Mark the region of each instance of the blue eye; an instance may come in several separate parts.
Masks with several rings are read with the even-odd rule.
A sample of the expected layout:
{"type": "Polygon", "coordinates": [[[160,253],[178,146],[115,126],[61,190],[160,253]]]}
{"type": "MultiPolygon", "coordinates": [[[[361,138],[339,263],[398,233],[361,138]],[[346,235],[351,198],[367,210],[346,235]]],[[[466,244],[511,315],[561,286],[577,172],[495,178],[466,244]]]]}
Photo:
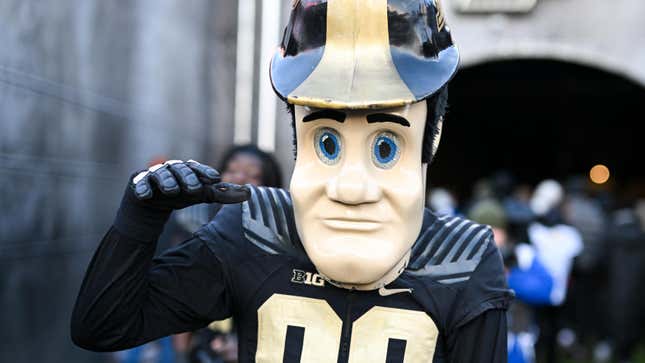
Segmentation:
{"type": "Polygon", "coordinates": [[[398,160],[400,155],[400,150],[398,138],[393,134],[388,132],[379,133],[374,140],[372,147],[372,159],[376,166],[383,169],[388,169],[394,166],[398,160]]]}
{"type": "Polygon", "coordinates": [[[337,163],[340,158],[341,146],[340,136],[338,134],[335,130],[328,128],[323,128],[316,133],[314,140],[316,152],[321,161],[322,161],[326,164],[331,165],[337,163]]]}

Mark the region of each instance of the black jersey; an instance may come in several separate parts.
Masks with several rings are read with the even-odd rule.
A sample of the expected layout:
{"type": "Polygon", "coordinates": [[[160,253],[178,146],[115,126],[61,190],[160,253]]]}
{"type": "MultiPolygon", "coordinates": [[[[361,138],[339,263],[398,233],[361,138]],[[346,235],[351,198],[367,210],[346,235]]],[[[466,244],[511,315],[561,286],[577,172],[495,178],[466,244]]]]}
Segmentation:
{"type": "Polygon", "coordinates": [[[129,238],[128,231],[112,228],[101,244],[89,268],[73,314],[72,335],[77,344],[92,350],[116,350],[138,345],[165,335],[200,328],[213,321],[233,316],[238,330],[240,362],[504,362],[506,358],[506,322],[504,313],[511,295],[506,287],[500,255],[494,244],[490,228],[456,217],[438,217],[426,210],[421,234],[413,247],[410,263],[401,275],[385,288],[375,291],[353,291],[336,287],[323,280],[305,253],[296,231],[290,197],[284,190],[268,188],[252,188],[252,199],[242,204],[226,206],[189,241],[153,260],[154,244],[129,238]]]}

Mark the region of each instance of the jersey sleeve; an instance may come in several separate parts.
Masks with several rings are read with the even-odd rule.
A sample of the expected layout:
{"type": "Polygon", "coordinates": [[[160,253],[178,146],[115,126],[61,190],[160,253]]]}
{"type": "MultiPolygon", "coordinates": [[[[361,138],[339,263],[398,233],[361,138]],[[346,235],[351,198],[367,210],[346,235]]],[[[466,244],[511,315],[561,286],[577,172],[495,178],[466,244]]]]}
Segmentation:
{"type": "MultiPolygon", "coordinates": [[[[102,240],[87,270],[72,316],[71,328],[73,341],[83,348],[96,351],[111,351],[127,349],[161,337],[180,332],[195,330],[205,326],[215,320],[222,320],[232,315],[232,300],[226,250],[218,247],[228,243],[217,241],[223,236],[213,235],[208,242],[197,236],[153,259],[155,243],[133,238],[113,227],[102,240]]],[[[227,215],[229,220],[235,216],[227,215]]]]}
{"type": "Polygon", "coordinates": [[[508,289],[503,264],[502,257],[493,240],[491,232],[487,238],[486,246],[481,259],[475,270],[456,296],[452,317],[448,324],[448,334],[455,334],[460,328],[487,311],[497,309],[506,310],[513,298],[513,292],[508,289]]]}

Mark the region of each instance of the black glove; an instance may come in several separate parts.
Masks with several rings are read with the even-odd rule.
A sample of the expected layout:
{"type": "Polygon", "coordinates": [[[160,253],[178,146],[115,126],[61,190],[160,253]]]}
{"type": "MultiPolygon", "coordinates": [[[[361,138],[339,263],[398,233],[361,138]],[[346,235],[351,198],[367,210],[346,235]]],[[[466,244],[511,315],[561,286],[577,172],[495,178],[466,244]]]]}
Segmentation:
{"type": "Polygon", "coordinates": [[[248,187],[229,183],[222,183],[219,173],[215,169],[192,160],[185,162],[177,160],[171,160],[134,174],[128,185],[114,226],[121,232],[133,238],[145,241],[156,240],[163,229],[165,223],[173,210],[185,208],[192,205],[203,203],[221,203],[226,204],[243,202],[251,196],[248,187]]]}
{"type": "Polygon", "coordinates": [[[215,169],[192,160],[185,162],[177,160],[172,160],[154,166],[147,170],[141,171],[132,178],[130,184],[131,191],[138,201],[137,203],[147,207],[167,211],[181,209],[195,204],[216,202],[226,204],[243,202],[249,198],[250,192],[247,187],[228,183],[221,183],[220,175],[215,169]]]}

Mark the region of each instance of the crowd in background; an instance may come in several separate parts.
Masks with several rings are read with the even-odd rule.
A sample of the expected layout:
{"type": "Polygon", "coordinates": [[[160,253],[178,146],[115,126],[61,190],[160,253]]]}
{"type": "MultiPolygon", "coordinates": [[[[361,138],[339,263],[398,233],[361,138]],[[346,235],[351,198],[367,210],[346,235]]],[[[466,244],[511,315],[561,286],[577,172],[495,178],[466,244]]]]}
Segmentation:
{"type": "Polygon", "coordinates": [[[461,214],[477,222],[490,225],[504,259],[509,286],[517,295],[509,314],[509,363],[547,362],[631,362],[643,331],[642,296],[645,288],[645,200],[620,201],[606,188],[595,186],[584,177],[573,177],[565,181],[545,180],[533,186],[516,182],[510,173],[500,172],[475,184],[470,199],[460,205],[450,192],[441,188],[431,190],[428,199],[431,208],[440,214],[461,214]]]}
{"type": "MultiPolygon", "coordinates": [[[[428,206],[438,215],[460,215],[491,227],[505,264],[509,286],[514,290],[516,298],[509,312],[509,363],[556,362],[629,362],[639,344],[645,315],[641,311],[641,297],[645,291],[645,201],[632,200],[630,204],[617,207],[607,190],[592,189],[586,178],[575,177],[565,181],[545,180],[534,186],[516,182],[510,173],[500,172],[475,184],[471,194],[466,200],[460,199],[448,190],[438,187],[430,189],[427,200],[428,206]]],[[[200,331],[175,335],[131,350],[117,353],[113,358],[120,363],[156,362],[227,363],[237,361],[237,338],[233,321],[229,320],[214,323],[200,331]]],[[[251,145],[232,147],[218,167],[225,182],[284,187],[279,166],[272,156],[251,145]]],[[[192,232],[211,219],[218,212],[218,206],[203,204],[175,212],[158,245],[159,252],[190,238],[192,232]]]]}

